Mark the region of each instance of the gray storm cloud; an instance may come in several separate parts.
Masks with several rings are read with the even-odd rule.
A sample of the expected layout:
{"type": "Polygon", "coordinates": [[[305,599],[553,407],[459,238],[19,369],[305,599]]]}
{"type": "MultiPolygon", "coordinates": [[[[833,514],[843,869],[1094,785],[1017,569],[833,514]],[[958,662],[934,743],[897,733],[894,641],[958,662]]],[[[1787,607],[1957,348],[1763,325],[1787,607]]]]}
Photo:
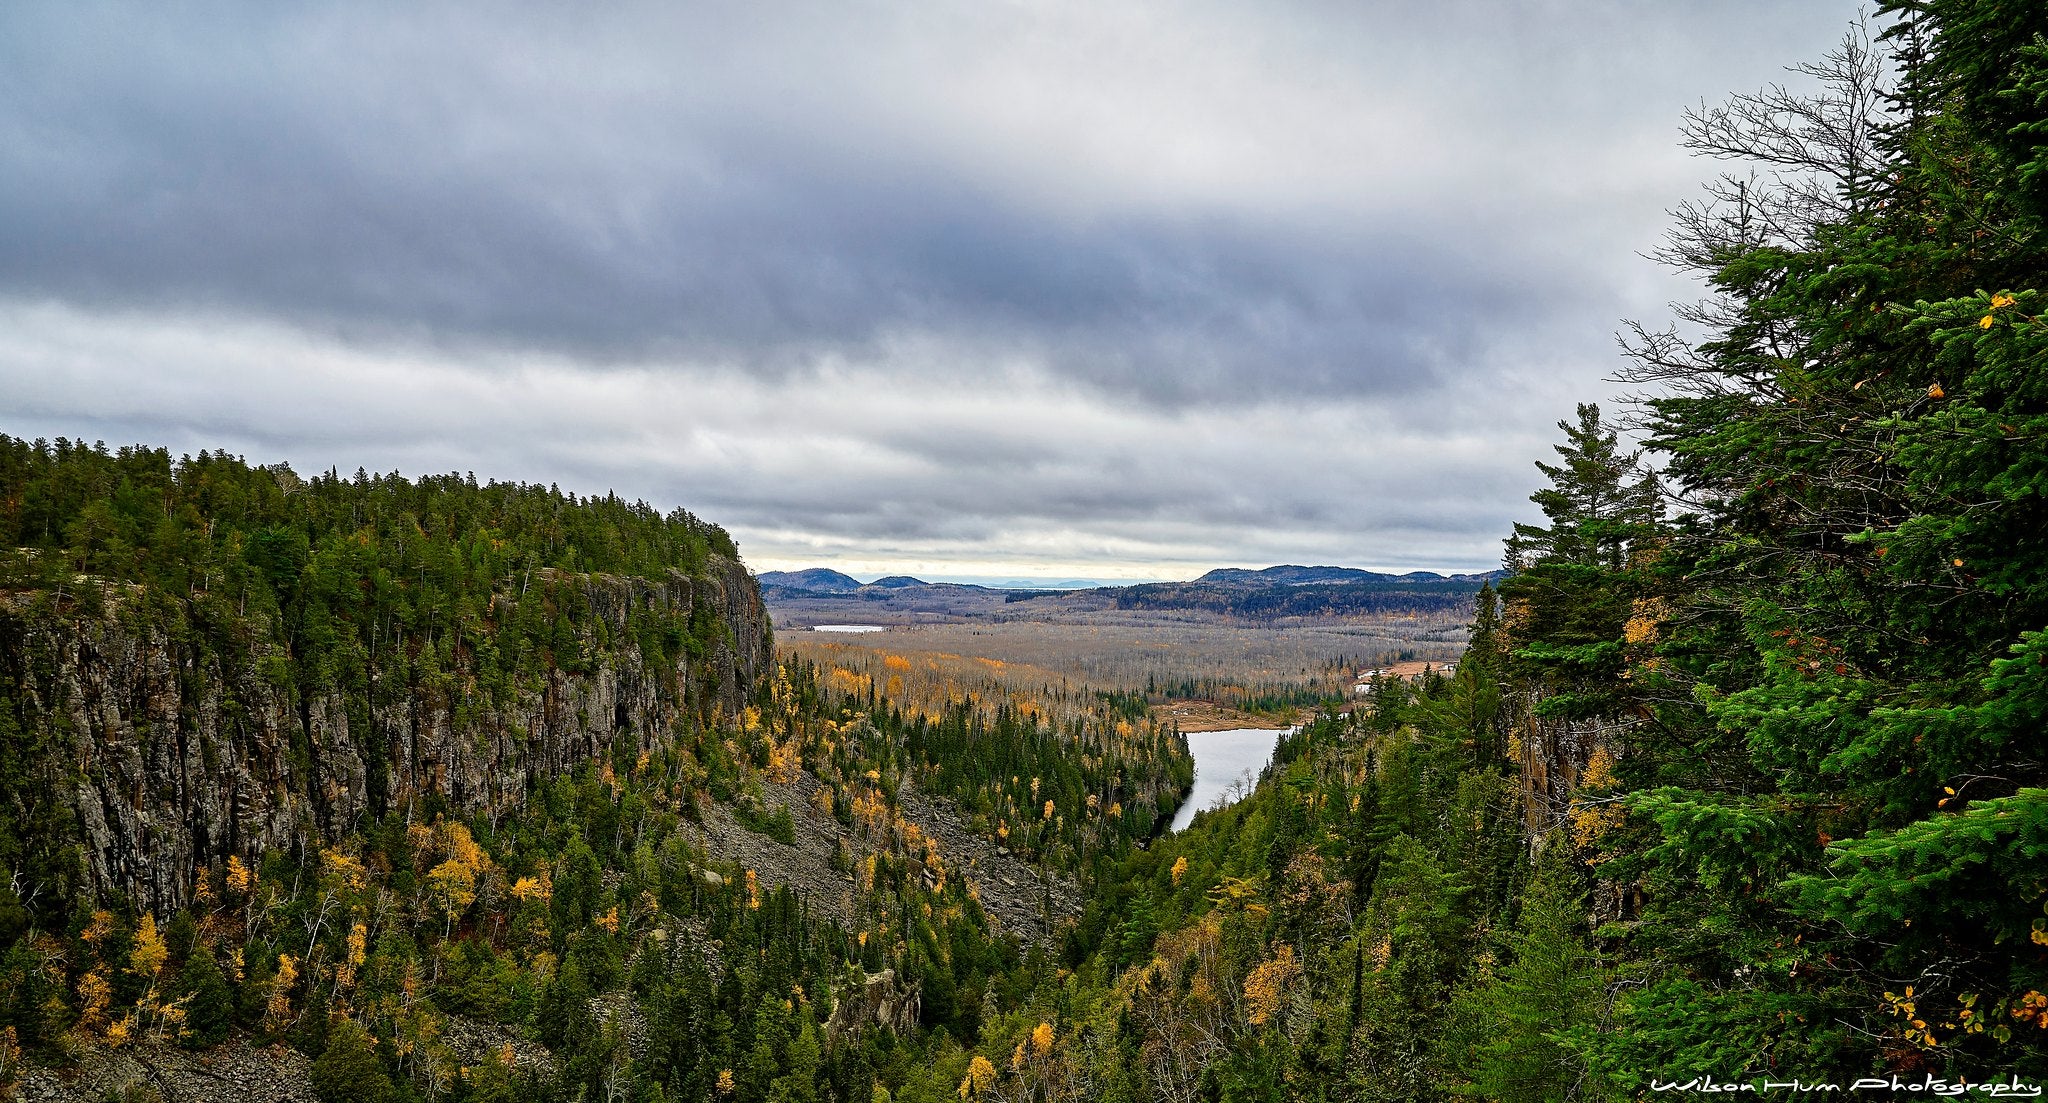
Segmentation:
{"type": "Polygon", "coordinates": [[[1374,565],[1468,567],[1490,564],[1560,411],[1605,393],[1615,324],[1685,292],[1637,257],[1705,171],[1674,149],[1679,109],[1762,83],[1825,48],[1855,13],[1838,3],[1505,6],[1148,5],[516,6],[484,16],[458,5],[9,5],[0,21],[0,431],[231,448],[311,466],[459,469],[645,495],[728,523],[757,562],[970,560],[1052,571],[1330,557],[1374,565]]]}

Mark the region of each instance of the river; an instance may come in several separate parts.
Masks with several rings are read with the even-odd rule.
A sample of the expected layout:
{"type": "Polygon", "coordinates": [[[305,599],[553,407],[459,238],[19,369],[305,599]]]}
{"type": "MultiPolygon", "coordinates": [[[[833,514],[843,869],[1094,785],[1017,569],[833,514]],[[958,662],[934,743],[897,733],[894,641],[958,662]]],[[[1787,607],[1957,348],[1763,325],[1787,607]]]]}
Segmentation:
{"type": "Polygon", "coordinates": [[[1176,832],[1188,826],[1197,812],[1216,806],[1220,797],[1226,805],[1249,791],[1270,759],[1280,737],[1293,729],[1235,729],[1222,731],[1185,733],[1196,768],[1192,791],[1173,818],[1170,830],[1176,832]],[[1241,780],[1242,790],[1234,790],[1233,785],[1241,780]]]}

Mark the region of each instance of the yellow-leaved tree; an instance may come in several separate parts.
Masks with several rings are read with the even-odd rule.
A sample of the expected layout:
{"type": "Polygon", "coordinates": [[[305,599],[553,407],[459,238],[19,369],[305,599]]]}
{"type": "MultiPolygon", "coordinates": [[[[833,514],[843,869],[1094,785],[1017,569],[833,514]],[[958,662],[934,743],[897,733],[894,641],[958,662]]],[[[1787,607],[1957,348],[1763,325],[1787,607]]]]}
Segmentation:
{"type": "Polygon", "coordinates": [[[271,986],[271,992],[266,1002],[263,1028],[268,1033],[274,1034],[281,1033],[291,1022],[293,1016],[291,990],[297,982],[299,960],[290,954],[280,954],[277,965],[277,971],[271,986]]]}
{"type": "Polygon", "coordinates": [[[997,1071],[992,1062],[980,1055],[975,1055],[971,1060],[965,1076],[958,1089],[958,1096],[964,1100],[978,1096],[991,1088],[996,1081],[997,1071]]]}
{"type": "Polygon", "coordinates": [[[1253,1026],[1264,1026],[1278,1013],[1286,996],[1289,985],[1301,976],[1302,968],[1295,958],[1291,946],[1283,943],[1277,950],[1275,956],[1258,967],[1247,977],[1245,984],[1247,1019],[1253,1026]]]}
{"type": "Polygon", "coordinates": [[[130,968],[133,973],[146,981],[154,979],[168,958],[168,950],[160,934],[152,914],[145,913],[138,925],[129,957],[130,968]]]}
{"type": "Polygon", "coordinates": [[[459,860],[452,858],[434,867],[429,876],[429,885],[433,896],[440,904],[445,914],[444,937],[452,932],[452,925],[456,917],[463,913],[475,899],[476,871],[459,860]]]}
{"type": "Polygon", "coordinates": [[[1047,1056],[1051,1052],[1055,1038],[1054,1028],[1047,1022],[1042,1021],[1032,1031],[1030,1037],[1030,1047],[1033,1055],[1037,1057],[1047,1056]]]}
{"type": "Polygon", "coordinates": [[[231,855],[227,862],[225,877],[226,889],[237,896],[246,897],[254,885],[254,876],[238,855],[231,855]]]}

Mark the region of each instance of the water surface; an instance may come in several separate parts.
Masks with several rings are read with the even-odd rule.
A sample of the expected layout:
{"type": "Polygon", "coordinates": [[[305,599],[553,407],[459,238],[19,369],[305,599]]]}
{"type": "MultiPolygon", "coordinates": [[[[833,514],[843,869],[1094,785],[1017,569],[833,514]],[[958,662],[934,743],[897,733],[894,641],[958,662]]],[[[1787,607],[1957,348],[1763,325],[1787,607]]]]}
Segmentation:
{"type": "Polygon", "coordinates": [[[1235,729],[1222,731],[1185,733],[1196,768],[1192,792],[1173,817],[1169,831],[1178,831],[1188,826],[1197,812],[1230,803],[1251,790],[1259,774],[1270,759],[1280,737],[1293,729],[1235,729]]]}

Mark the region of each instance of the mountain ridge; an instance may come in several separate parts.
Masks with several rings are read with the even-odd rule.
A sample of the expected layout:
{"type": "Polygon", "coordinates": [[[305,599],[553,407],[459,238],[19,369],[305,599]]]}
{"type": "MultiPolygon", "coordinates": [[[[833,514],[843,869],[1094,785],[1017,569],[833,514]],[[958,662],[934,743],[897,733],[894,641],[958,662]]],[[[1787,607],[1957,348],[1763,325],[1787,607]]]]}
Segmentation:
{"type": "Polygon", "coordinates": [[[831,569],[819,567],[788,572],[780,571],[759,572],[756,576],[757,583],[763,588],[774,587],[820,592],[843,593],[858,590],[863,584],[852,577],[831,569]]]}
{"type": "Polygon", "coordinates": [[[1160,582],[1114,585],[1078,580],[1035,586],[1019,584],[999,587],[963,582],[930,582],[908,575],[887,575],[866,583],[831,568],[815,567],[791,571],[764,571],[756,576],[762,588],[818,594],[850,594],[869,589],[894,590],[949,587],[971,590],[1011,589],[1028,590],[1128,590],[1135,586],[1244,585],[1271,585],[1294,586],[1358,583],[1386,584],[1452,582],[1493,582],[1511,573],[1500,569],[1483,572],[1450,574],[1420,570],[1398,575],[1349,567],[1284,564],[1263,568],[1218,567],[1186,582],[1160,582]]]}
{"type": "Polygon", "coordinates": [[[1419,570],[1397,575],[1356,568],[1329,566],[1307,566],[1287,564],[1258,569],[1244,568],[1216,568],[1194,579],[1191,583],[1232,584],[1263,583],[1289,585],[1305,585],[1366,582],[1381,583],[1453,581],[1458,582],[1479,582],[1496,580],[1509,574],[1504,570],[1450,574],[1419,570]]]}

